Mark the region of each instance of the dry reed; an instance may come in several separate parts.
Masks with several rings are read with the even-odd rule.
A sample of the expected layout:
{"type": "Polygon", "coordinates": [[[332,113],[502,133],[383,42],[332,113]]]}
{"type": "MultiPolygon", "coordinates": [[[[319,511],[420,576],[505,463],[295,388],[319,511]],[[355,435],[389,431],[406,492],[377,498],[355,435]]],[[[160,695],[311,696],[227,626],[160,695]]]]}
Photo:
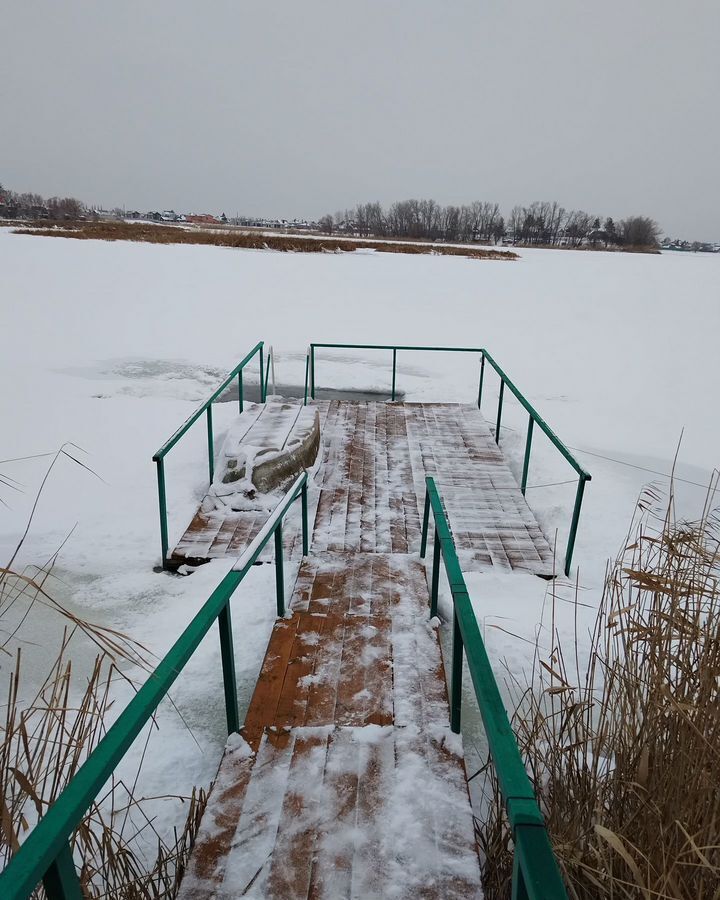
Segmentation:
{"type": "MultiPolygon", "coordinates": [[[[99,626],[76,615],[53,597],[48,587],[57,553],[41,567],[12,568],[30,528],[38,500],[57,460],[68,455],[67,445],[55,454],[41,485],[24,532],[8,564],[0,569],[0,625],[5,634],[0,646],[1,658],[15,660],[9,676],[4,720],[0,720],[0,870],[21,847],[23,838],[56,800],[103,737],[115,694],[112,687],[117,680],[132,683],[129,675],[118,667],[121,661],[132,671],[151,669],[148,650],[116,629],[99,626]],[[33,609],[42,616],[59,615],[64,624],[58,650],[37,691],[22,690],[22,653],[19,645],[28,638],[29,616],[33,609]],[[74,675],[71,654],[80,641],[98,651],[89,674],[83,680],[74,675]]],[[[207,799],[204,791],[193,788],[189,796],[155,798],[185,806],[184,821],[168,840],[145,810],[146,803],[136,795],[142,758],[130,784],[114,777],[85,814],[70,842],[86,898],[121,898],[125,900],[158,900],[175,897],[207,799]]],[[[38,886],[33,897],[44,898],[43,886],[38,886]]]]}
{"type": "Polygon", "coordinates": [[[123,240],[167,244],[195,244],[248,249],[312,253],[340,253],[366,249],[389,253],[461,256],[476,259],[505,260],[517,259],[519,255],[511,251],[475,247],[420,243],[409,241],[377,241],[326,237],[318,238],[300,235],[271,234],[230,229],[169,226],[137,223],[101,221],[38,225],[16,229],[14,233],[82,239],[109,240],[123,240]]]}
{"type": "MultiPolygon", "coordinates": [[[[572,898],[579,900],[670,900],[719,900],[720,892],[720,550],[718,521],[707,502],[698,522],[675,521],[672,494],[663,514],[655,511],[658,495],[650,489],[644,493],[625,548],[609,571],[591,639],[589,662],[581,673],[577,633],[574,647],[564,647],[554,632],[550,657],[535,667],[534,683],[519,698],[513,725],[547,820],[550,836],[572,898]]],[[[487,898],[510,898],[512,843],[492,767],[488,766],[488,818],[476,828],[484,859],[484,886],[487,898]]],[[[715,479],[708,497],[718,487],[715,479]]]]}

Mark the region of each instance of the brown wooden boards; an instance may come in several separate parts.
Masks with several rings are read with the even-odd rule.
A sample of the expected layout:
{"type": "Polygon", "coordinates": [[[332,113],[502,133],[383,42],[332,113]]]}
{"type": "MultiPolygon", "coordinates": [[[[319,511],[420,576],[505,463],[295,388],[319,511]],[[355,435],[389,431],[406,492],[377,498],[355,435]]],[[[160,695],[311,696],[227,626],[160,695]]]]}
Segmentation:
{"type": "MultiPolygon", "coordinates": [[[[419,549],[425,474],[433,475],[444,501],[461,560],[466,570],[519,569],[550,578],[554,572],[552,551],[479,411],[473,406],[454,404],[360,403],[321,401],[317,403],[321,424],[321,449],[314,475],[312,498],[316,506],[312,543],[316,550],[409,553],[419,549]]],[[[170,556],[176,564],[240,555],[267,520],[268,512],[218,512],[206,498],[170,556]]],[[[288,518],[283,540],[288,554],[298,553],[299,515],[295,510],[288,518]]]]}
{"type": "Polygon", "coordinates": [[[290,617],[276,622],[242,732],[225,754],[180,893],[183,900],[226,899],[243,896],[273,898],[480,897],[479,868],[460,740],[450,732],[447,694],[436,628],[428,621],[426,577],[417,556],[324,551],[303,561],[293,595],[290,617]],[[237,777],[236,791],[227,787],[237,777]]]}

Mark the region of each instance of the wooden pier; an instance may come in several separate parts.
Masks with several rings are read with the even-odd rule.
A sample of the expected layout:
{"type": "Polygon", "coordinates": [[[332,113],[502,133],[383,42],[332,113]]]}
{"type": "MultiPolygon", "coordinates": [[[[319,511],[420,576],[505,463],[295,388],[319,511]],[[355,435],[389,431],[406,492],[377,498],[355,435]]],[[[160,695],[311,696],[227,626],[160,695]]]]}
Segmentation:
{"type": "MultiPolygon", "coordinates": [[[[447,690],[436,621],[429,622],[427,577],[419,555],[425,474],[435,476],[465,569],[527,570],[548,578],[553,574],[552,552],[477,408],[454,404],[358,403],[316,402],[321,418],[321,451],[314,473],[316,507],[310,554],[301,561],[287,616],[275,624],[243,728],[224,755],[181,890],[181,900],[253,898],[481,898],[479,863],[460,738],[450,732],[447,690]]],[[[264,517],[253,511],[211,516],[201,508],[172,554],[176,561],[240,554],[261,528],[264,517]]],[[[299,523],[289,515],[284,532],[286,549],[299,556],[299,523]]]]}
{"type": "MultiPolygon", "coordinates": [[[[320,493],[312,539],[312,550],[348,550],[393,553],[415,552],[419,549],[425,475],[433,475],[445,501],[446,510],[465,571],[521,569],[546,578],[555,575],[553,553],[491,433],[490,428],[475,406],[455,404],[316,402],[321,422],[321,455],[313,480],[320,493]]],[[[260,512],[218,512],[205,499],[172,553],[174,564],[239,555],[261,528],[268,514],[260,512]]],[[[297,527],[288,527],[285,537],[287,549],[295,549],[298,533],[297,527]]]]}

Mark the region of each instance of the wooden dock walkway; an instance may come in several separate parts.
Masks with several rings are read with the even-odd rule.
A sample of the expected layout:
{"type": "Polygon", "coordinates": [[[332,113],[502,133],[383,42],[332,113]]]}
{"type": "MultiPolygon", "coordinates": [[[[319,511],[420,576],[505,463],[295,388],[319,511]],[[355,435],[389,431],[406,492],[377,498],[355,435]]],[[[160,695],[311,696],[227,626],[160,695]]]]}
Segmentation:
{"type": "MultiPolygon", "coordinates": [[[[454,404],[315,402],[321,421],[321,456],[312,481],[320,492],[312,539],[313,550],[355,550],[369,552],[413,552],[419,549],[425,475],[433,475],[443,498],[464,570],[518,569],[545,577],[554,575],[553,553],[479,410],[474,406],[454,404]]],[[[207,497],[171,555],[176,564],[239,555],[259,531],[267,517],[267,512],[217,512],[207,497]]],[[[289,520],[284,540],[289,553],[297,550],[298,521],[289,520]]]]}
{"type": "Polygon", "coordinates": [[[293,900],[301,898],[480,898],[479,866],[460,738],[451,733],[445,680],[437,632],[428,621],[426,573],[416,555],[327,552],[313,554],[302,563],[292,599],[292,617],[276,622],[240,739],[226,751],[181,890],[181,900],[248,897],[293,900]]]}
{"type": "MultiPolygon", "coordinates": [[[[452,404],[317,402],[321,420],[321,450],[314,474],[316,509],[309,557],[302,559],[286,618],[276,622],[243,727],[225,752],[180,892],[181,900],[229,900],[237,897],[328,900],[339,898],[481,898],[480,870],[460,738],[450,732],[447,688],[436,624],[429,622],[427,577],[418,555],[426,474],[435,476],[465,569],[514,569],[552,576],[552,552],[477,408],[452,404]]],[[[202,507],[173,553],[177,560],[239,555],[264,523],[256,512],[209,517],[202,507]]],[[[299,556],[298,525],[290,515],[283,533],[287,549],[299,556]]]]}

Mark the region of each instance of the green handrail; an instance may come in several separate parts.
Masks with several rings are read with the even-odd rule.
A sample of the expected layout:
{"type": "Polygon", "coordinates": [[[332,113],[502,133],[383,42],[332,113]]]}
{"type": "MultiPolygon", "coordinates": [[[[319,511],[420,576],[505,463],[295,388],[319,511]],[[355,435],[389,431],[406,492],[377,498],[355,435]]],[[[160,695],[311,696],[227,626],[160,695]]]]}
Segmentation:
{"type": "Polygon", "coordinates": [[[135,739],[153,715],[158,706],[213,624],[218,619],[228,734],[235,732],[240,728],[229,600],[271,538],[275,536],[275,555],[278,616],[285,615],[282,544],[277,538],[281,531],[283,518],[298,497],[302,498],[303,532],[303,553],[307,555],[309,538],[307,515],[307,473],[303,472],[296,480],[254,540],[211,595],[79,770],[29,835],[0,874],[0,896],[5,900],[26,900],[42,879],[49,900],[83,900],[83,894],[72,856],[70,841],[85,813],[135,739]]]}
{"type": "Polygon", "coordinates": [[[483,348],[407,345],[392,345],[345,343],[310,343],[309,353],[310,357],[310,397],[315,400],[315,348],[344,349],[361,349],[388,350],[392,351],[392,371],[391,400],[395,401],[396,393],[396,383],[397,351],[409,351],[481,353],[483,348]]]}
{"type": "Polygon", "coordinates": [[[396,388],[397,351],[455,352],[480,354],[480,372],[477,402],[478,410],[481,406],[486,359],[500,376],[500,384],[497,414],[495,424],[495,441],[499,443],[505,386],[509,388],[529,414],[521,481],[521,493],[526,493],[534,425],[538,426],[579,475],[565,556],[564,571],[567,577],[570,573],[586,482],[591,481],[591,475],[581,465],[566,446],[504,372],[486,349],[471,347],[456,347],[346,343],[310,343],[306,364],[305,403],[308,397],[308,369],[310,380],[310,398],[315,399],[315,348],[390,350],[392,354],[391,400],[395,400],[396,388]]]}
{"type": "Polygon", "coordinates": [[[586,482],[591,481],[591,475],[580,463],[510,379],[486,349],[482,349],[481,366],[478,394],[478,408],[481,408],[484,377],[485,360],[492,366],[500,378],[495,433],[495,442],[499,443],[504,395],[506,385],[529,415],[521,480],[521,491],[524,496],[526,492],[534,425],[537,424],[551,442],[578,474],[578,483],[565,556],[564,573],[569,577],[586,482]]]}
{"type": "Polygon", "coordinates": [[[235,378],[238,378],[239,412],[244,412],[244,402],[243,370],[256,354],[259,354],[260,370],[260,385],[261,403],[266,400],[267,381],[264,375],[263,357],[264,353],[264,342],[260,341],[234,368],[212,394],[176,431],[156,452],[152,458],[157,468],[158,498],[159,503],[162,567],[168,568],[167,556],[169,548],[167,514],[167,500],[164,458],[198,419],[205,413],[207,421],[208,462],[209,480],[212,484],[214,473],[214,437],[212,413],[212,405],[235,378]]]}
{"type": "Polygon", "coordinates": [[[530,900],[567,900],[567,894],[532,784],[528,776],[490,664],[460,565],[451,531],[433,478],[427,475],[421,555],[424,559],[426,551],[429,514],[432,509],[435,528],[435,547],[431,580],[430,611],[433,616],[437,613],[439,570],[442,556],[453,601],[453,634],[450,695],[451,730],[460,733],[463,660],[467,661],[487,738],[490,755],[495,767],[513,838],[515,850],[513,872],[512,897],[530,900]]]}

